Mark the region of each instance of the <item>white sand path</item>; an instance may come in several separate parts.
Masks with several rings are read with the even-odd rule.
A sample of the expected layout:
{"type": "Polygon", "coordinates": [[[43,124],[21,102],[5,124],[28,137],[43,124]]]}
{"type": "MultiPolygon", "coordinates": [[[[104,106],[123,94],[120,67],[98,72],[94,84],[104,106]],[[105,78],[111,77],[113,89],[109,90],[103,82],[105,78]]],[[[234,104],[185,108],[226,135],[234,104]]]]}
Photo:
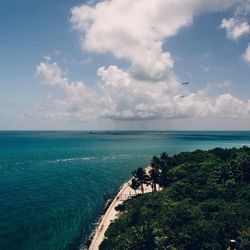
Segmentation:
{"type": "MultiPolygon", "coordinates": [[[[101,243],[104,240],[104,236],[105,232],[108,228],[112,221],[114,221],[118,216],[119,212],[115,210],[115,207],[122,203],[129,198],[130,198],[135,195],[134,190],[130,188],[129,183],[131,183],[132,177],[128,182],[124,183],[122,187],[114,199],[101,219],[101,221],[96,230],[93,238],[90,245],[89,250],[98,250],[101,243]]],[[[146,186],[145,184],[144,186],[144,193],[148,193],[153,191],[150,185],[146,186]]],[[[145,169],[147,173],[149,171],[151,167],[150,166],[145,169]]],[[[137,194],[141,193],[140,189],[138,189],[137,194]]]]}

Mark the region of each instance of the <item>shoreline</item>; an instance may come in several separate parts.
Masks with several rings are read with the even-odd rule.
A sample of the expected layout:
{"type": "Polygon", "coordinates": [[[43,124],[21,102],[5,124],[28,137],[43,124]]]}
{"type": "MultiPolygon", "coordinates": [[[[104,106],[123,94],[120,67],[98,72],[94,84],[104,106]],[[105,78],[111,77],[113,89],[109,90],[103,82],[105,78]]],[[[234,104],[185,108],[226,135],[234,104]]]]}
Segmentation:
{"type": "MultiPolygon", "coordinates": [[[[89,246],[87,246],[87,249],[92,250],[98,250],[101,243],[104,239],[105,237],[105,233],[111,223],[118,217],[120,211],[116,211],[115,208],[116,207],[121,204],[125,201],[129,199],[138,194],[141,194],[141,192],[138,188],[137,194],[135,194],[133,189],[130,188],[129,183],[131,183],[132,177],[121,185],[117,193],[105,211],[100,217],[97,222],[97,226],[91,235],[93,235],[94,236],[90,239],[91,241],[89,246]]],[[[152,191],[151,186],[148,186],[144,185],[144,193],[148,193],[152,191]]],[[[146,166],[148,167],[144,168],[147,172],[150,170],[151,166],[146,166]]]]}

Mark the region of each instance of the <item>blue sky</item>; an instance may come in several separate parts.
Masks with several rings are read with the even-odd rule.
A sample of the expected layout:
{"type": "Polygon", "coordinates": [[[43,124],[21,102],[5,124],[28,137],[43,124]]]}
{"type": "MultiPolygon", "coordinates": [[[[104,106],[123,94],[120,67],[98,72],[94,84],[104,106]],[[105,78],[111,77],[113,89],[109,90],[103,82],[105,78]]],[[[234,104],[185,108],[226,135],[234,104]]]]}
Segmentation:
{"type": "MultiPolygon", "coordinates": [[[[229,7],[223,0],[213,4],[209,12],[207,6],[194,6],[191,0],[190,6],[186,6],[188,15],[184,17],[184,24],[178,23],[183,14],[175,5],[170,3],[166,8],[173,8],[174,13],[173,18],[166,10],[166,17],[156,20],[152,16],[152,24],[135,24],[137,30],[126,33],[132,26],[126,22],[138,9],[139,15],[147,17],[147,12],[143,13],[143,7],[139,11],[140,4],[125,11],[121,11],[121,21],[116,23],[120,9],[117,0],[112,0],[110,6],[76,0],[33,1],[29,0],[13,1],[2,0],[0,4],[0,30],[1,34],[0,53],[1,57],[0,62],[0,129],[169,129],[249,129],[250,93],[250,63],[245,56],[249,42],[248,15],[239,11],[244,1],[233,1],[229,7]],[[147,37],[147,30],[154,37],[144,47],[143,36],[147,37]],[[143,63],[143,54],[149,51],[151,56],[147,65],[143,63]],[[182,81],[189,81],[190,85],[186,87],[181,86],[182,81]],[[125,29],[124,34],[118,33],[116,28],[125,29]],[[209,107],[205,112],[201,111],[200,106],[209,107]],[[153,47],[160,42],[162,43],[161,49],[153,47]],[[225,18],[227,26],[223,28],[221,23],[225,18]],[[230,30],[236,34],[234,38],[230,37],[230,30]],[[170,54],[171,58],[165,59],[166,53],[170,54]],[[230,19],[235,20],[235,24],[229,23],[230,19]],[[188,127],[183,128],[183,120],[188,127]],[[88,27],[82,28],[86,21],[88,27]],[[129,43],[132,38],[135,45],[129,43]],[[51,74],[59,79],[51,78],[51,74]],[[173,27],[165,30],[168,25],[173,27]],[[104,19],[107,12],[108,19],[104,19]],[[155,57],[157,62],[151,61],[155,57]],[[77,88],[77,81],[81,82],[77,88]],[[142,25],[142,33],[139,25],[142,25]],[[203,11],[198,11],[198,7],[203,11]],[[141,32],[141,36],[136,34],[141,32]]],[[[164,6],[164,1],[158,0],[154,4],[164,6]]]]}
{"type": "Polygon", "coordinates": [[[249,99],[250,87],[250,70],[249,65],[244,62],[241,57],[249,41],[249,36],[245,36],[238,41],[232,41],[227,38],[224,31],[218,28],[221,21],[224,17],[229,17],[232,15],[231,11],[223,13],[209,14],[203,16],[199,16],[191,27],[185,29],[169,41],[168,46],[173,55],[181,59],[176,62],[176,71],[182,78],[184,80],[189,77],[189,71],[192,75],[191,80],[193,83],[193,88],[199,88],[210,82],[220,82],[228,80],[232,83],[230,87],[231,93],[246,100],[249,99]]]}

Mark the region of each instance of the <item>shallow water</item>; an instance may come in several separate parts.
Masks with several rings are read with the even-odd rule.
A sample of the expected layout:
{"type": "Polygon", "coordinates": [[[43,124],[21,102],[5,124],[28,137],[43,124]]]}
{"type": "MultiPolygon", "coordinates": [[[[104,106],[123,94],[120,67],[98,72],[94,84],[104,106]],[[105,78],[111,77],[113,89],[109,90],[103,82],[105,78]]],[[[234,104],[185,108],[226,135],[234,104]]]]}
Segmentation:
{"type": "Polygon", "coordinates": [[[228,147],[250,145],[250,132],[210,132],[206,131],[178,132],[129,132],[123,131],[110,133],[100,132],[93,133],[74,131],[37,131],[35,132],[0,132],[0,249],[16,250],[29,249],[36,250],[79,249],[80,243],[87,239],[94,222],[101,211],[105,202],[130,175],[131,170],[140,166],[146,166],[149,162],[153,155],[166,151],[170,154],[198,149],[206,149],[216,147],[228,147]]]}

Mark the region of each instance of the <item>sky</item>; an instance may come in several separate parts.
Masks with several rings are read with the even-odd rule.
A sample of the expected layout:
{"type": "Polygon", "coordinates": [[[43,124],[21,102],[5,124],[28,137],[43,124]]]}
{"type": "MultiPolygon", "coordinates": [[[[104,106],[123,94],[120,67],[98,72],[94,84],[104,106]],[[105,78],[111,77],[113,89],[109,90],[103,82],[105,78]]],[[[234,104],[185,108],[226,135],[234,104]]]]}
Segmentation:
{"type": "Polygon", "coordinates": [[[25,0],[0,0],[0,130],[250,130],[250,0],[125,0],[84,1],[80,0],[45,0],[41,1],[25,0]],[[186,86],[182,82],[190,82],[186,86]]]}

